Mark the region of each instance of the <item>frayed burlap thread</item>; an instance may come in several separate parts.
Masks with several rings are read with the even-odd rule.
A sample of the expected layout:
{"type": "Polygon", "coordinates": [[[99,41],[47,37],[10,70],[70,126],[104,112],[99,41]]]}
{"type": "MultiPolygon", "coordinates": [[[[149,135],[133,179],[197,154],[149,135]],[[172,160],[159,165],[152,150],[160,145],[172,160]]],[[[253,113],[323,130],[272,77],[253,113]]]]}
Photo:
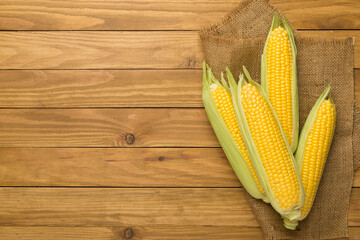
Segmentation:
{"type": "MultiPolygon", "coordinates": [[[[272,209],[270,205],[246,195],[258,221],[262,228],[266,239],[323,239],[342,238],[348,236],[347,225],[347,220],[354,170],[359,164],[359,158],[354,158],[354,154],[360,155],[360,144],[353,144],[355,140],[359,143],[360,117],[360,109],[354,110],[354,87],[353,64],[354,38],[328,38],[316,37],[308,38],[304,37],[294,29],[296,43],[298,51],[297,59],[300,121],[300,126],[303,125],[311,108],[326,86],[331,83],[331,96],[335,103],[337,111],[337,118],[336,129],[333,142],[313,207],[308,217],[299,223],[299,229],[295,231],[286,230],[283,226],[281,217],[272,209]]],[[[217,77],[228,66],[235,76],[238,76],[243,65],[247,67],[253,78],[259,82],[260,78],[261,56],[266,38],[271,24],[274,12],[278,11],[265,0],[257,0],[251,1],[245,0],[223,20],[217,24],[201,31],[200,36],[203,44],[206,60],[217,77]]]]}

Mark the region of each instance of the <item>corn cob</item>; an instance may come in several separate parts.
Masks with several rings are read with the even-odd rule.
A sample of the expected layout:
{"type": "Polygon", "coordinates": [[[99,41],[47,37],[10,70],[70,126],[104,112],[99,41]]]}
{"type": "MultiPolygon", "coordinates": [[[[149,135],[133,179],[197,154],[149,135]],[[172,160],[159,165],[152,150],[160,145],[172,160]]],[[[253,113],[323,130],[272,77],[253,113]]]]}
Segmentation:
{"type": "Polygon", "coordinates": [[[262,199],[267,202],[266,196],[252,164],[239,128],[235,114],[234,109],[229,91],[229,87],[222,76],[222,84],[215,78],[210,69],[204,62],[203,65],[203,91],[202,98],[205,108],[208,117],[215,133],[235,173],[245,189],[247,190],[249,194],[258,199],[262,199]]]}
{"type": "Polygon", "coordinates": [[[304,187],[306,196],[304,205],[301,209],[301,215],[298,220],[304,219],[309,213],[313,203],[319,184],[323,171],[332,140],[335,128],[336,114],[335,106],[331,99],[325,100],[330,90],[330,85],[318,99],[311,111],[306,121],[300,136],[298,149],[295,156],[299,169],[301,169],[301,177],[304,187]]]}
{"type": "Polygon", "coordinates": [[[233,96],[233,102],[239,122],[239,125],[252,161],[256,171],[270,203],[276,211],[280,213],[284,219],[284,226],[290,229],[295,229],[296,225],[290,221],[297,218],[300,214],[300,208],[303,204],[304,200],[304,193],[302,184],[300,178],[300,174],[296,168],[295,161],[290,147],[287,141],[278,119],[264,91],[261,86],[251,80],[250,76],[244,67],[244,71],[250,83],[246,83],[241,75],[238,87],[229,69],[227,69],[227,75],[229,80],[231,92],[233,96]]]}
{"type": "Polygon", "coordinates": [[[297,145],[299,131],[298,108],[298,95],[296,69],[296,54],[297,52],[292,31],[286,22],[285,18],[283,18],[284,29],[281,25],[277,14],[275,14],[273,20],[271,28],[266,41],[262,58],[262,65],[261,84],[265,91],[274,109],[281,124],[288,142],[293,152],[295,152],[297,145]]]}
{"type": "Polygon", "coordinates": [[[221,85],[216,84],[218,83],[214,83],[210,85],[212,95],[215,101],[215,103],[219,111],[221,116],[230,132],[245,160],[249,167],[253,177],[260,192],[264,195],[264,190],[262,186],[250,159],[250,157],[240,131],[239,125],[238,125],[230,93],[221,85]]]}

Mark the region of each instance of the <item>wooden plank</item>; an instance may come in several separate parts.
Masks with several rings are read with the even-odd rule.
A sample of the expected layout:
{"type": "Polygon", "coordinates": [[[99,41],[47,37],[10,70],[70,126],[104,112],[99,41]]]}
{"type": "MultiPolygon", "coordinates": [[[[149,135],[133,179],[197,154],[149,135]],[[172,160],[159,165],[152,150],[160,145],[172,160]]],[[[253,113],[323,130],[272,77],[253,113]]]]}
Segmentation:
{"type": "MultiPolygon", "coordinates": [[[[77,186],[130,187],[241,187],[221,148],[125,148],[121,149],[111,148],[96,149],[90,148],[0,148],[0,186],[77,186]]],[[[360,187],[360,169],[355,172],[353,187],[360,187]]]]}
{"type": "Polygon", "coordinates": [[[358,187],[360,187],[360,169],[357,169],[354,174],[353,182],[353,186],[358,187]]]}
{"type": "MultiPolygon", "coordinates": [[[[131,239],[135,240],[139,239],[148,240],[156,240],[160,239],[175,240],[179,239],[200,240],[207,239],[211,240],[220,239],[234,240],[243,239],[262,239],[263,235],[260,228],[221,226],[159,226],[139,227],[134,227],[30,227],[0,227],[0,236],[3,239],[10,240],[14,239],[19,240],[34,239],[34,237],[39,240],[50,239],[56,240],[87,239],[91,236],[95,240],[114,240],[131,239]]],[[[357,227],[353,227],[351,231],[357,231],[357,227]]]]}
{"type": "MultiPolygon", "coordinates": [[[[0,70],[0,107],[9,108],[66,108],[81,107],[85,108],[90,107],[204,107],[201,100],[202,80],[202,71],[197,69],[185,70],[0,70]]],[[[360,108],[360,69],[355,69],[355,95],[357,104],[360,108]]]]}
{"type": "Polygon", "coordinates": [[[0,109],[0,146],[5,147],[144,147],[142,146],[151,147],[218,147],[219,145],[208,120],[204,109],[0,109]]]}
{"type": "MultiPolygon", "coordinates": [[[[0,238],[8,240],[31,240],[35,239],[40,240],[46,240],[50,239],[55,240],[88,240],[90,235],[92,240],[121,240],[125,239],[140,240],[157,240],[161,239],[172,240],[181,240],[185,239],[190,240],[201,240],[205,239],[210,240],[229,240],[250,239],[259,240],[264,238],[260,227],[219,226],[180,226],[167,225],[163,226],[147,226],[143,227],[137,226],[125,227],[0,227],[0,238]]],[[[360,233],[360,227],[349,227],[349,240],[355,239],[359,239],[360,233]]]]}
{"type": "MultiPolygon", "coordinates": [[[[4,31],[0,33],[0,69],[120,69],[129,68],[133,69],[140,68],[200,68],[204,58],[199,37],[197,32],[180,31],[160,32],[153,31],[147,32],[121,32],[107,31],[100,34],[96,31],[84,32],[71,31],[59,32],[10,32],[4,31]]],[[[336,37],[353,36],[360,37],[360,31],[302,31],[301,36],[331,36],[336,37]]],[[[355,67],[360,68],[360,43],[356,40],[355,47],[355,67]]]]}
{"type": "Polygon", "coordinates": [[[0,32],[0,47],[2,50],[0,54],[0,65],[1,69],[82,69],[127,68],[186,68],[198,66],[194,61],[203,59],[199,38],[196,32],[102,32],[100,35],[98,31],[87,32],[0,32]]]}
{"type": "MultiPolygon", "coordinates": [[[[223,18],[232,8],[236,7],[242,0],[215,0],[211,1],[201,0],[170,0],[166,1],[152,0],[123,0],[101,1],[91,0],[87,1],[43,0],[1,0],[0,5],[0,29],[5,30],[77,30],[81,29],[90,30],[186,30],[197,30],[216,22],[223,18]]],[[[290,21],[296,28],[305,29],[360,29],[360,6],[358,0],[342,0],[334,1],[322,0],[292,1],[270,0],[270,3],[285,13],[290,21]]]]}
{"type": "Polygon", "coordinates": [[[140,108],[136,109],[130,108],[120,109],[0,109],[0,146],[3,147],[218,147],[220,146],[214,134],[211,126],[203,108],[195,109],[161,108],[154,109],[148,108],[140,108]]]}
{"type": "MultiPolygon", "coordinates": [[[[201,240],[205,239],[210,240],[220,240],[258,239],[264,239],[261,227],[218,226],[180,226],[166,225],[164,226],[149,226],[141,227],[137,226],[133,227],[0,227],[0,235],[1,239],[12,240],[31,240],[35,239],[40,240],[46,240],[50,239],[55,240],[88,240],[90,235],[92,240],[121,240],[125,239],[140,240],[157,240],[161,239],[174,240],[181,240],[185,239],[190,240],[201,240]]],[[[359,239],[360,233],[360,227],[349,227],[349,240],[359,239]]]]}
{"type": "MultiPolygon", "coordinates": [[[[105,227],[0,227],[0,238],[8,240],[31,240],[35,239],[40,240],[74,240],[89,239],[90,235],[92,240],[123,240],[125,236],[125,232],[127,228],[105,227]]],[[[133,232],[137,233],[140,231],[135,231],[134,227],[132,229],[133,232]]]]}
{"type": "Polygon", "coordinates": [[[202,71],[198,70],[0,70],[0,107],[37,107],[57,108],[86,107],[202,107],[201,95],[202,85],[202,71]]]}
{"type": "MultiPolygon", "coordinates": [[[[205,240],[217,240],[224,239],[228,240],[251,239],[263,239],[263,235],[261,229],[258,227],[254,227],[212,226],[179,226],[167,225],[165,226],[156,226],[106,227],[0,227],[0,238],[7,240],[31,240],[35,239],[40,240],[46,240],[50,239],[55,240],[88,240],[90,235],[92,240],[121,240],[125,239],[140,240],[157,240],[161,239],[172,240],[205,240]]],[[[351,227],[350,232],[351,238],[360,232],[357,227],[351,227]]]]}
{"type": "Polygon", "coordinates": [[[122,189],[114,188],[5,188],[0,188],[0,226],[108,226],[135,225],[135,226],[164,224],[177,225],[253,226],[258,226],[256,220],[245,199],[242,189],[236,188],[230,189],[212,188],[154,188],[126,188],[122,189]]]}
{"type": "MultiPolygon", "coordinates": [[[[159,225],[163,224],[172,225],[203,225],[226,226],[259,227],[258,223],[245,198],[243,190],[238,188],[127,188],[121,189],[115,188],[7,188],[0,188],[0,226],[7,226],[120,226],[124,225],[133,226],[159,225]]],[[[349,212],[349,226],[360,226],[360,189],[353,188],[349,212]]]]}
{"type": "Polygon", "coordinates": [[[147,148],[126,148],[120,149],[108,148],[16,148],[0,148],[0,186],[106,186],[129,187],[241,187],[223,152],[220,148],[147,148]]]}

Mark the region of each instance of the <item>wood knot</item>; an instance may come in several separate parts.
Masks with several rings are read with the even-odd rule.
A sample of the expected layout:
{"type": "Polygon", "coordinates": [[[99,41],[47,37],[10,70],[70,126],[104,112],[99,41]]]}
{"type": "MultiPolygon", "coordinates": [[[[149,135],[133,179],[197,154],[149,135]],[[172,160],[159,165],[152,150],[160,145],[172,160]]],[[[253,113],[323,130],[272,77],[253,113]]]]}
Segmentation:
{"type": "Polygon", "coordinates": [[[162,156],[161,156],[157,159],[160,161],[164,161],[166,159],[162,156]]]}
{"type": "Polygon", "coordinates": [[[133,232],[132,228],[126,228],[124,232],[124,235],[125,239],[130,239],[134,236],[134,232],[133,232]]]}
{"type": "Polygon", "coordinates": [[[125,142],[130,145],[132,145],[135,141],[135,136],[131,133],[127,133],[125,136],[125,142]]]}
{"type": "Polygon", "coordinates": [[[196,59],[189,58],[187,64],[189,68],[195,68],[197,63],[196,59]]]}

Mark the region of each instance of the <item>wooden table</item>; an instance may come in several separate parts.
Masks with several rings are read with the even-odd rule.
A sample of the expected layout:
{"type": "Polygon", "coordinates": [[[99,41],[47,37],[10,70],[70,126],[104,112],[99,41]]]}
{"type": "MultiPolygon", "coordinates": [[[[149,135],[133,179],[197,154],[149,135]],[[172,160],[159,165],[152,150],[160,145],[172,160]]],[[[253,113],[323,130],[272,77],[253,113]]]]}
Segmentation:
{"type": "MultiPolygon", "coordinates": [[[[227,162],[211,129],[201,104],[201,63],[204,58],[197,32],[201,28],[219,20],[240,1],[220,0],[167,0],[79,0],[75,1],[55,0],[0,0],[0,152],[0,240],[17,239],[97,239],[262,239],[262,233],[244,197],[243,191],[227,162]]],[[[269,0],[272,4],[285,12],[290,22],[305,35],[346,36],[360,37],[360,2],[356,0],[319,0],[297,1],[269,0]]],[[[355,175],[349,218],[349,232],[352,239],[360,239],[360,170],[355,175]]],[[[355,52],[356,99],[360,102],[360,41],[356,40],[355,52]]]]}

